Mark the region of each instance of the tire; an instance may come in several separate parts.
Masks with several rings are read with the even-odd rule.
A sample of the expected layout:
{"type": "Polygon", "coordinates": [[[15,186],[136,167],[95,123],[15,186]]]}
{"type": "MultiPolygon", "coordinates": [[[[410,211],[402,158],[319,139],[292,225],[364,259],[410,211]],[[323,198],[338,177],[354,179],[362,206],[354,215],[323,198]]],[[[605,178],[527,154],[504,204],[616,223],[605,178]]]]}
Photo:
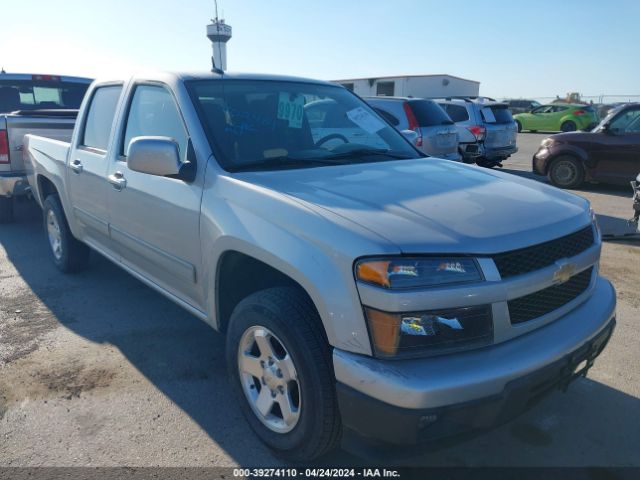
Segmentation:
{"type": "Polygon", "coordinates": [[[321,321],[312,303],[304,293],[294,288],[283,287],[264,290],[251,295],[239,303],[232,313],[226,339],[226,356],[231,388],[249,425],[261,440],[279,456],[295,462],[309,461],[322,455],[335,447],[340,439],[341,425],[335,390],[335,382],[330,349],[324,333],[321,321]],[[253,375],[241,366],[243,358],[251,361],[253,375]],[[284,401],[295,415],[286,415],[280,406],[284,401]],[[261,410],[259,406],[261,394],[264,395],[261,410]],[[270,364],[270,351],[276,363],[270,364]],[[259,347],[259,338],[263,344],[268,347],[259,347]],[[289,425],[285,421],[285,416],[290,419],[289,425]]]}
{"type": "Polygon", "coordinates": [[[89,247],[75,238],[71,232],[58,195],[49,195],[45,200],[43,204],[43,217],[45,232],[47,236],[49,246],[49,250],[54,263],[58,269],[64,273],[76,273],[86,268],[89,261],[90,251],[89,247]]]}
{"type": "Polygon", "coordinates": [[[573,189],[578,187],[584,182],[585,174],[584,168],[579,160],[571,156],[564,155],[557,158],[551,163],[548,172],[548,178],[553,185],[560,188],[569,189],[573,189]]]}
{"type": "Polygon", "coordinates": [[[13,197],[0,197],[0,224],[5,223],[11,223],[14,219],[13,197]]]}
{"type": "Polygon", "coordinates": [[[517,131],[519,133],[523,132],[522,131],[522,124],[518,121],[516,119],[517,131]]]}
{"type": "Polygon", "coordinates": [[[572,132],[577,130],[577,125],[572,121],[566,121],[562,123],[561,127],[561,131],[564,132],[572,132]]]}

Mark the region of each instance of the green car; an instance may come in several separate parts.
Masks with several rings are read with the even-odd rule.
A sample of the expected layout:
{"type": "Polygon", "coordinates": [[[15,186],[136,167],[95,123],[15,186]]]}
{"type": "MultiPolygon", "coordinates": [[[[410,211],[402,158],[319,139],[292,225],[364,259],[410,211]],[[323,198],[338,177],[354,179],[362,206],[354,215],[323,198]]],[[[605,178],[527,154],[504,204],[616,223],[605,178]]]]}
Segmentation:
{"type": "Polygon", "coordinates": [[[527,113],[521,113],[513,116],[517,124],[518,132],[525,130],[534,131],[558,131],[567,132],[579,130],[590,130],[596,126],[598,122],[597,114],[595,110],[592,106],[576,104],[551,104],[540,106],[527,113]]]}

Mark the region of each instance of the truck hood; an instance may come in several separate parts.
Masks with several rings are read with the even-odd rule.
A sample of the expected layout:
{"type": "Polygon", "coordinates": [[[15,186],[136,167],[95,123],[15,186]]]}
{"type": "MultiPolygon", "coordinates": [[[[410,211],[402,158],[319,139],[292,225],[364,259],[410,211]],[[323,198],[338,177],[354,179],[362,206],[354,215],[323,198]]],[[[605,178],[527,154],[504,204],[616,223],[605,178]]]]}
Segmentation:
{"type": "Polygon", "coordinates": [[[495,171],[438,159],[422,159],[280,171],[244,173],[244,179],[302,201],[319,212],[330,211],[377,234],[395,245],[402,253],[455,253],[482,254],[502,252],[539,243],[571,233],[590,223],[589,205],[586,200],[542,183],[495,171]]]}

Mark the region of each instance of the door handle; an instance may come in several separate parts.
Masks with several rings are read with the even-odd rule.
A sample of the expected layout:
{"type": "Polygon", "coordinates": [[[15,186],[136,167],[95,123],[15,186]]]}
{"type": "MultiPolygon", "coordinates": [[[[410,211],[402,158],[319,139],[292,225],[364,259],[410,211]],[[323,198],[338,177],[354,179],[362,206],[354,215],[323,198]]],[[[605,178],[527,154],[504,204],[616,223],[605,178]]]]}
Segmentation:
{"type": "Polygon", "coordinates": [[[70,164],[70,168],[77,174],[81,173],[83,170],[83,166],[79,159],[74,159],[70,164]]]}
{"type": "Polygon", "coordinates": [[[124,188],[126,187],[126,183],[127,183],[122,172],[120,171],[116,171],[116,172],[108,176],[108,180],[112,185],[115,190],[120,191],[124,188]]]}

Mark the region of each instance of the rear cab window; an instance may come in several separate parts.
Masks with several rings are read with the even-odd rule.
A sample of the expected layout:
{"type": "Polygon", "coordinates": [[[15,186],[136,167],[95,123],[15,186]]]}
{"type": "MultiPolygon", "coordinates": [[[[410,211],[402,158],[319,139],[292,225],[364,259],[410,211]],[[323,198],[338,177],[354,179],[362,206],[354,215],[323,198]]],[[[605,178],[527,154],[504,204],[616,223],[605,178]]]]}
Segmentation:
{"type": "Polygon", "coordinates": [[[114,120],[116,110],[122,90],[122,85],[110,85],[96,88],[93,93],[88,109],[82,134],[79,145],[85,147],[103,152],[106,152],[114,120]]]}
{"type": "Polygon", "coordinates": [[[34,76],[34,80],[0,80],[0,113],[6,113],[15,111],[57,109],[78,109],[88,88],[89,83],[71,82],[65,82],[56,77],[34,76]]]}

